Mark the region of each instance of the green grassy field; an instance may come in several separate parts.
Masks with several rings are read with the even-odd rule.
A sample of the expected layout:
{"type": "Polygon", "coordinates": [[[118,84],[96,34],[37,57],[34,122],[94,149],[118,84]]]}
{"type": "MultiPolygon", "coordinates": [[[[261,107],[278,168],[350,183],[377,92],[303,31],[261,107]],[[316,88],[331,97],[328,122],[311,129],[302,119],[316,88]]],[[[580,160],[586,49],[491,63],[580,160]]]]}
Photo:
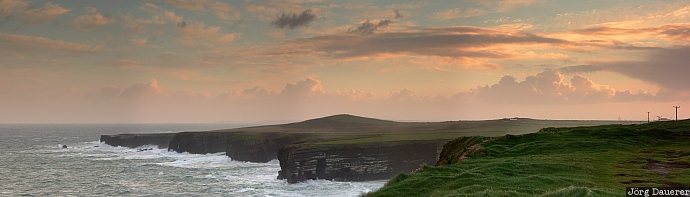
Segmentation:
{"type": "Polygon", "coordinates": [[[382,189],[364,196],[624,196],[625,187],[636,186],[690,186],[690,120],[675,122],[655,122],[650,124],[630,125],[616,125],[564,128],[546,128],[537,133],[496,137],[462,137],[450,142],[445,146],[438,166],[426,166],[411,174],[401,174],[393,178],[382,189]]]}

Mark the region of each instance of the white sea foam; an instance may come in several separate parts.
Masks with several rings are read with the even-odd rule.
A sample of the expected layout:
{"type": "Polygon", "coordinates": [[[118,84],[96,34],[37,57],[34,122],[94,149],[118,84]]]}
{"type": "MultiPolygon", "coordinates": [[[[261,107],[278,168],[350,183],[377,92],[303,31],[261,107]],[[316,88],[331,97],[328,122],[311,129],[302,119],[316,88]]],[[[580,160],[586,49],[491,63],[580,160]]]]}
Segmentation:
{"type": "Polygon", "coordinates": [[[233,161],[223,153],[206,154],[202,155],[198,155],[183,153],[176,154],[171,154],[165,155],[176,160],[173,161],[158,163],[157,164],[165,166],[177,167],[186,168],[220,168],[225,167],[233,161]]]}
{"type": "MultiPolygon", "coordinates": [[[[202,168],[202,172],[196,171],[190,177],[218,182],[224,187],[224,194],[232,196],[356,196],[380,188],[385,181],[355,182],[339,182],[323,180],[311,180],[294,184],[289,184],[284,180],[276,179],[280,167],[278,159],[265,163],[258,163],[234,161],[223,153],[198,154],[180,153],[158,148],[154,146],[144,146],[135,148],[115,147],[97,141],[73,145],[68,149],[48,149],[54,152],[62,152],[63,156],[79,157],[91,160],[107,160],[111,161],[122,160],[128,160],[147,165],[155,165],[163,167],[170,167],[193,170],[202,168]]],[[[156,174],[162,176],[168,176],[164,168],[156,174]]],[[[136,186],[127,185],[132,188],[141,188],[136,186]]]]}

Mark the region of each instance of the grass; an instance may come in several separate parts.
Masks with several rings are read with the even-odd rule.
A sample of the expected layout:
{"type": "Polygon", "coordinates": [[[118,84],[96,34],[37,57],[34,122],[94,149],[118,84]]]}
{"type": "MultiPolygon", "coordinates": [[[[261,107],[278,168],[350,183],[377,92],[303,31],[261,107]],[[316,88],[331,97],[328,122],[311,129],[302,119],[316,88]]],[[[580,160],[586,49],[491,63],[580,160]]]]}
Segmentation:
{"type": "MultiPolygon", "coordinates": [[[[455,121],[443,122],[421,123],[400,123],[391,127],[389,132],[378,132],[374,131],[368,132],[351,132],[354,134],[361,134],[352,136],[345,136],[331,140],[325,140],[318,143],[322,144],[353,144],[383,142],[418,140],[451,140],[461,136],[471,136],[475,135],[482,136],[500,136],[508,134],[522,134],[534,132],[542,128],[547,127],[587,126],[604,124],[621,123],[616,121],[589,121],[567,120],[545,120],[522,119],[518,120],[497,120],[475,121],[455,121]]],[[[349,132],[324,132],[319,135],[331,135],[338,134],[342,135],[349,132]]],[[[380,131],[386,131],[385,127],[380,131]]],[[[375,131],[377,127],[373,127],[375,131]]]]}
{"type": "Polygon", "coordinates": [[[411,174],[402,174],[392,179],[382,188],[364,196],[624,196],[625,187],[636,186],[690,186],[690,120],[675,122],[659,122],[637,125],[614,125],[566,128],[548,128],[536,133],[515,136],[509,135],[498,137],[465,137],[449,142],[441,155],[442,166],[426,166],[411,174]]]}

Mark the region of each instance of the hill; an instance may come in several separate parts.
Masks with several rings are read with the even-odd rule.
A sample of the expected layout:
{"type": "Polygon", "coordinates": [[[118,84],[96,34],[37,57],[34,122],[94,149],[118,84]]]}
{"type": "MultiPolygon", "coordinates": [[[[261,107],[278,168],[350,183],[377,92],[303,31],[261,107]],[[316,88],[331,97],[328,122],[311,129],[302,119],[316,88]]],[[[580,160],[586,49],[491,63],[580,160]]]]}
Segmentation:
{"type": "Polygon", "coordinates": [[[221,130],[216,132],[276,132],[299,133],[318,133],[323,136],[336,135],[354,135],[361,134],[376,137],[369,134],[383,135],[387,136],[392,135],[396,135],[395,139],[407,139],[405,136],[414,137],[419,134],[423,138],[453,139],[459,136],[473,135],[492,136],[499,136],[507,134],[521,134],[535,132],[542,128],[549,127],[564,127],[589,126],[611,124],[631,124],[634,122],[626,121],[571,120],[544,120],[524,118],[499,119],[493,120],[463,121],[425,122],[402,122],[386,120],[343,114],[335,115],[292,123],[221,130]]]}
{"type": "Polygon", "coordinates": [[[625,187],[663,186],[690,186],[690,120],[673,122],[658,122],[636,125],[613,125],[565,128],[545,128],[536,133],[495,137],[461,137],[445,144],[436,166],[425,166],[411,174],[401,174],[393,178],[381,189],[366,196],[527,196],[625,196],[625,187]]]}
{"type": "Polygon", "coordinates": [[[355,128],[371,128],[391,126],[404,124],[406,123],[402,123],[393,121],[370,118],[357,116],[346,114],[340,114],[336,115],[313,119],[308,120],[300,122],[281,125],[284,127],[290,128],[309,129],[322,129],[326,128],[331,129],[339,129],[341,130],[355,128]]]}

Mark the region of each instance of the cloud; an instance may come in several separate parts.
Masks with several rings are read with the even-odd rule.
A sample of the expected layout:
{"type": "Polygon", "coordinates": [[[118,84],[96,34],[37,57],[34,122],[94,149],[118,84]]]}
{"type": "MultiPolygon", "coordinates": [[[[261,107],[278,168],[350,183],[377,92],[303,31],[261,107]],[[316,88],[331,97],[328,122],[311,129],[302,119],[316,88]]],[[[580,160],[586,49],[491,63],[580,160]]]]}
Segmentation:
{"type": "Polygon", "coordinates": [[[627,76],[656,84],[668,89],[690,91],[689,83],[690,85],[690,77],[687,77],[687,73],[690,73],[690,66],[688,66],[688,54],[690,54],[690,46],[682,46],[683,47],[653,49],[649,51],[643,59],[639,61],[622,61],[602,63],[598,63],[590,65],[582,65],[562,68],[567,72],[584,72],[607,71],[611,71],[623,74],[627,76]]]}
{"type": "MultiPolygon", "coordinates": [[[[46,89],[39,87],[17,91],[16,99],[5,99],[7,95],[0,94],[4,102],[0,103],[2,120],[12,122],[33,121],[86,122],[196,122],[298,120],[342,113],[359,114],[373,117],[400,120],[442,120],[465,119],[485,119],[520,116],[525,117],[612,119],[621,114],[647,111],[637,103],[625,103],[650,100],[648,94],[617,91],[609,87],[597,84],[582,76],[567,77],[552,70],[531,76],[522,81],[508,75],[496,84],[469,91],[460,92],[451,96],[421,96],[414,91],[406,88],[384,95],[380,95],[354,90],[342,92],[327,90],[320,79],[311,78],[285,83],[282,89],[272,91],[256,86],[239,91],[211,95],[203,90],[177,90],[170,88],[162,88],[158,81],[154,79],[149,82],[132,84],[123,88],[108,86],[92,91],[56,91],[51,88],[46,89]],[[27,92],[37,96],[26,98],[27,92]]],[[[667,103],[662,103],[664,107],[668,107],[667,103]]]]}
{"type": "Polygon", "coordinates": [[[388,98],[395,101],[399,101],[416,100],[423,99],[411,90],[406,88],[403,88],[402,90],[390,93],[389,97],[388,98]]]}
{"type": "Polygon", "coordinates": [[[200,42],[204,42],[211,45],[220,43],[221,44],[225,44],[230,43],[235,40],[236,36],[232,33],[222,33],[220,26],[208,26],[202,22],[189,22],[183,21],[177,24],[180,34],[180,39],[185,43],[191,44],[195,44],[200,42]]]}
{"type": "Polygon", "coordinates": [[[375,32],[380,28],[385,27],[392,23],[391,20],[385,19],[387,20],[380,20],[377,22],[371,22],[367,20],[355,28],[348,29],[348,32],[354,33],[371,34],[375,32]]]}
{"type": "Polygon", "coordinates": [[[287,13],[300,13],[308,9],[312,11],[315,15],[320,12],[318,8],[309,8],[305,5],[313,2],[301,1],[291,1],[271,0],[266,1],[244,1],[244,10],[248,12],[253,13],[249,16],[257,17],[258,20],[271,22],[275,20],[277,16],[283,15],[287,13]]]}
{"type": "Polygon", "coordinates": [[[256,86],[255,87],[249,88],[242,91],[243,94],[246,95],[250,95],[254,97],[265,97],[271,95],[272,93],[260,87],[256,86]]]}
{"type": "Polygon", "coordinates": [[[178,8],[190,10],[195,11],[201,11],[205,9],[210,8],[211,4],[209,3],[215,1],[199,0],[164,0],[162,1],[168,4],[169,4],[178,8]]]}
{"type": "MultiPolygon", "coordinates": [[[[661,38],[671,42],[672,45],[679,41],[686,42],[690,42],[690,24],[686,23],[682,23],[678,24],[670,24],[650,27],[630,28],[625,28],[604,26],[600,26],[576,30],[575,33],[588,36],[597,36],[600,38],[605,38],[622,42],[626,41],[635,42],[640,42],[640,40],[655,40],[659,41],[661,38]]],[[[655,46],[660,45],[657,42],[655,46]]]]}
{"type": "MultiPolygon", "coordinates": [[[[203,22],[186,20],[172,11],[164,9],[154,4],[146,2],[140,8],[149,14],[151,18],[134,18],[130,16],[123,16],[121,21],[125,27],[133,29],[135,31],[141,31],[151,25],[156,25],[175,24],[179,37],[179,41],[184,44],[189,45],[203,46],[207,47],[216,46],[219,44],[227,44],[232,42],[237,38],[237,34],[223,32],[220,26],[215,26],[207,25],[203,22]]],[[[185,9],[193,10],[210,9],[223,9],[217,7],[212,8],[208,7],[219,2],[205,1],[200,2],[192,1],[167,1],[167,3],[172,3],[185,9]]],[[[132,41],[139,46],[147,45],[147,40],[136,39],[132,41]]]]}
{"type": "Polygon", "coordinates": [[[502,12],[509,11],[518,7],[522,7],[534,4],[538,0],[500,0],[498,3],[498,5],[497,10],[502,12]]]}
{"type": "Polygon", "coordinates": [[[333,34],[293,40],[288,42],[285,51],[272,52],[276,54],[284,53],[314,53],[341,59],[395,55],[430,56],[457,58],[508,58],[516,55],[491,47],[503,45],[523,45],[546,44],[554,46],[573,44],[564,40],[540,36],[533,34],[518,32],[510,32],[474,27],[447,27],[445,28],[419,28],[406,31],[386,32],[366,35],[352,34],[333,34]]]}
{"type": "Polygon", "coordinates": [[[222,20],[239,20],[239,13],[233,13],[233,8],[230,4],[217,1],[213,0],[164,0],[163,2],[178,8],[194,11],[205,11],[212,12],[214,16],[222,20]]]}
{"type": "Polygon", "coordinates": [[[21,14],[20,20],[25,23],[30,24],[37,24],[44,23],[53,20],[58,17],[71,11],[70,10],[59,5],[47,2],[42,7],[24,10],[21,14]]]}
{"type": "Polygon", "coordinates": [[[39,54],[35,52],[45,52],[45,54],[82,54],[96,51],[98,48],[79,43],[71,42],[60,40],[56,40],[44,37],[15,34],[8,34],[0,33],[0,50],[5,50],[15,52],[24,52],[34,54],[39,54]]]}
{"type": "Polygon", "coordinates": [[[183,22],[183,17],[179,16],[175,12],[167,10],[158,6],[155,4],[147,2],[143,2],[138,8],[150,16],[147,18],[141,17],[136,17],[132,15],[128,14],[123,14],[119,15],[117,19],[123,27],[138,33],[142,33],[149,29],[155,29],[150,26],[162,25],[171,24],[178,24],[183,22]]]}
{"type": "Polygon", "coordinates": [[[97,95],[98,98],[107,99],[111,99],[116,98],[122,93],[122,89],[114,86],[108,86],[110,87],[105,87],[101,88],[101,89],[97,95]]]}
{"type": "Polygon", "coordinates": [[[486,11],[476,8],[466,8],[468,9],[452,8],[454,9],[450,9],[443,11],[437,12],[430,16],[431,18],[435,19],[444,20],[448,20],[462,18],[467,18],[484,15],[486,11]]]}
{"type": "Polygon", "coordinates": [[[102,15],[97,9],[93,8],[89,8],[86,15],[83,15],[76,18],[73,23],[77,27],[81,29],[90,29],[105,25],[111,22],[111,19],[102,15]]]}
{"type": "MultiPolygon", "coordinates": [[[[118,96],[118,97],[128,99],[137,99],[148,98],[153,97],[161,93],[161,88],[158,83],[157,79],[152,79],[149,83],[145,83],[137,84],[132,85],[123,90],[118,96]]],[[[101,91],[113,91],[111,90],[105,89],[101,91]]]]}
{"type": "Polygon", "coordinates": [[[0,2],[0,17],[8,17],[12,16],[17,18],[20,21],[26,24],[38,24],[45,23],[51,21],[60,16],[69,12],[70,10],[59,5],[50,2],[46,2],[43,6],[31,6],[27,1],[21,0],[4,0],[0,2]]]}
{"type": "Polygon", "coordinates": [[[507,103],[518,104],[561,104],[566,103],[575,104],[617,102],[642,101],[656,99],[653,95],[644,92],[632,93],[629,91],[618,91],[607,86],[596,84],[591,80],[582,76],[576,75],[567,80],[565,75],[556,70],[547,70],[537,74],[526,77],[524,81],[519,81],[514,77],[509,75],[505,76],[496,84],[478,87],[473,93],[480,99],[485,102],[507,103]]]}
{"type": "Polygon", "coordinates": [[[400,19],[404,17],[402,13],[401,14],[400,10],[396,9],[394,11],[394,19],[400,19]]]}
{"type": "Polygon", "coordinates": [[[151,19],[147,20],[137,21],[144,24],[159,24],[174,23],[178,23],[183,21],[183,18],[175,13],[175,12],[164,9],[152,3],[144,2],[140,8],[151,15],[151,19]]]}
{"type": "Polygon", "coordinates": [[[139,47],[143,47],[147,45],[148,41],[147,39],[143,38],[132,38],[134,39],[130,39],[130,42],[135,45],[139,47]]]}
{"type": "Polygon", "coordinates": [[[272,22],[272,24],[278,28],[288,28],[293,29],[302,26],[306,26],[316,18],[316,15],[312,13],[311,9],[306,9],[308,10],[305,10],[299,14],[287,14],[283,13],[272,22]]]}
{"type": "Polygon", "coordinates": [[[667,25],[663,26],[660,28],[658,28],[661,34],[673,40],[686,41],[686,42],[690,41],[690,24],[676,24],[674,25],[667,25]]]}
{"type": "Polygon", "coordinates": [[[599,71],[603,70],[605,69],[601,66],[595,65],[578,65],[574,66],[569,66],[558,69],[563,73],[569,74],[584,73],[599,71]]]}
{"type": "Polygon", "coordinates": [[[311,78],[307,78],[307,79],[293,83],[288,83],[282,91],[281,94],[286,96],[295,97],[306,97],[311,95],[323,93],[322,84],[321,86],[321,81],[311,78]]]}
{"type": "Polygon", "coordinates": [[[10,16],[16,13],[24,10],[28,7],[28,3],[26,1],[22,0],[3,0],[1,1],[0,2],[0,17],[5,17],[10,16]]]}

